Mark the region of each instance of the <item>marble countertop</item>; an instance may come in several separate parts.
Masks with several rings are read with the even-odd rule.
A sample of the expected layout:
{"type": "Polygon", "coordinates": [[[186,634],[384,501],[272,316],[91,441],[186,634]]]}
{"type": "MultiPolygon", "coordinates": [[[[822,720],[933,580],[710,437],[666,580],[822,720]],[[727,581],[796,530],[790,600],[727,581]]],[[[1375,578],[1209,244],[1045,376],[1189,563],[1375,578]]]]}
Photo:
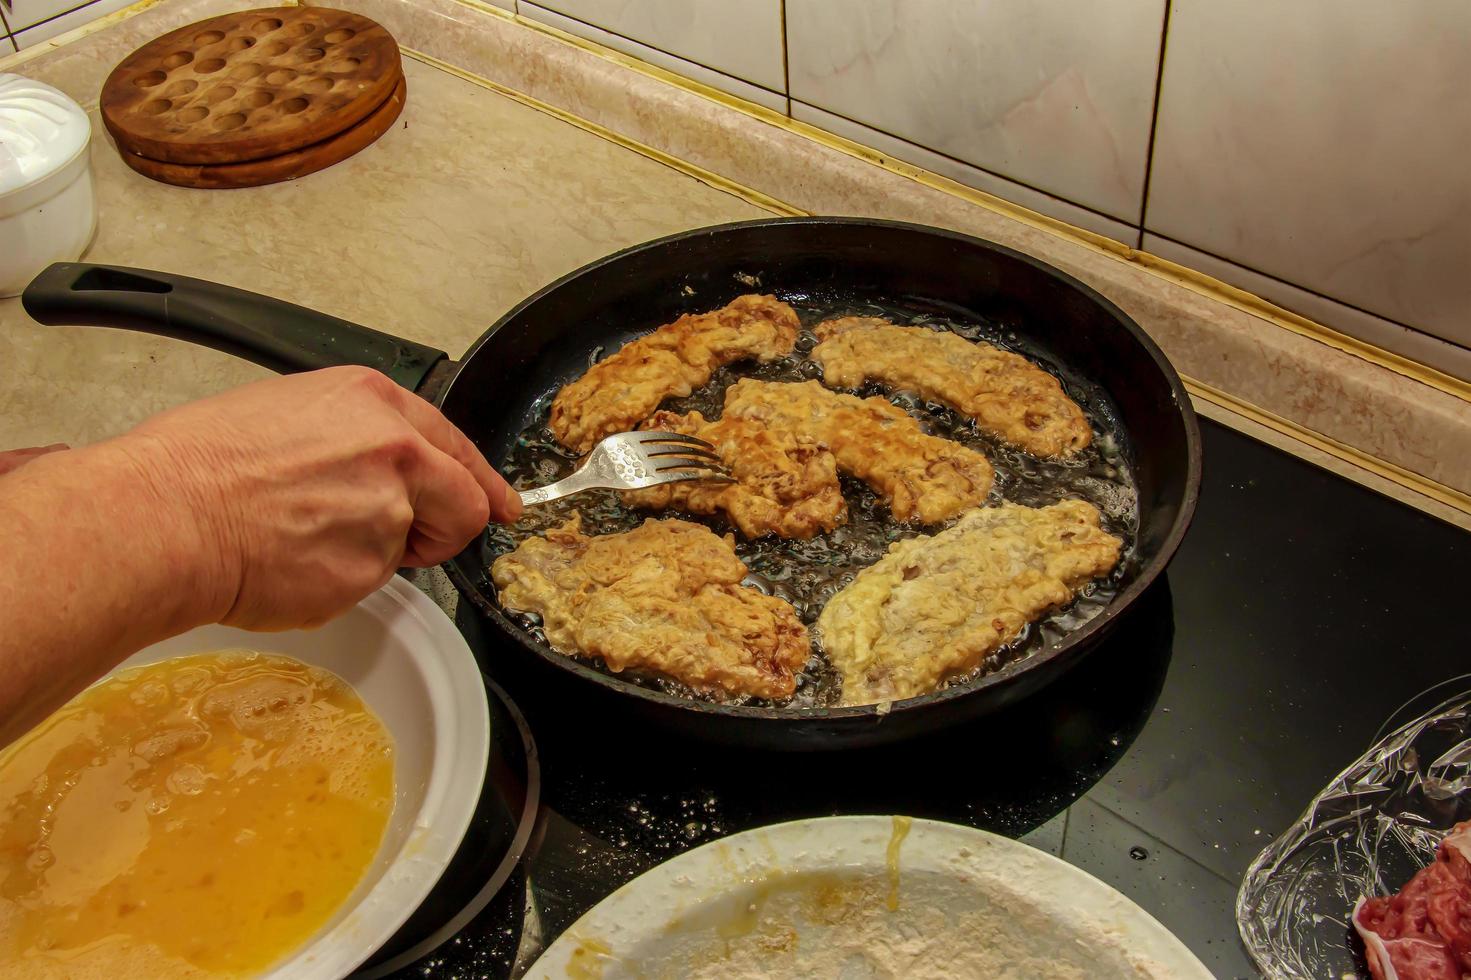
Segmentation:
{"type": "MultiPolygon", "coordinates": [[[[11,69],[57,86],[90,110],[94,125],[92,155],[100,212],[99,234],[83,260],[168,271],[247,288],[460,353],[506,310],[549,281],[613,250],[691,227],[769,215],[753,205],[439,68],[406,58],[407,104],[400,121],[384,137],[348,161],[292,182],[240,190],[192,190],[157,183],[126,169],[98,121],[95,102],[106,71],[139,43],[174,26],[242,5],[185,0],[151,8],[11,69]]],[[[154,412],[267,375],[264,370],[239,359],[178,341],[125,331],[39,326],[13,298],[0,301],[0,446],[91,442],[119,433],[154,412]]]]}

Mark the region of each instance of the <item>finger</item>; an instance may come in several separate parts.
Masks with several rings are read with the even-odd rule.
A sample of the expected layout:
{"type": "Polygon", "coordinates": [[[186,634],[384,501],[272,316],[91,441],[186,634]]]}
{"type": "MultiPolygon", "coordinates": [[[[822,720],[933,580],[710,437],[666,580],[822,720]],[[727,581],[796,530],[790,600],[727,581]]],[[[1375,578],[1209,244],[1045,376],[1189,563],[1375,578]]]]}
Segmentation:
{"type": "Polygon", "coordinates": [[[519,519],[522,509],[520,497],[490,465],[469,439],[435,407],[417,396],[407,393],[399,406],[404,417],[436,448],[461,464],[484,491],[489,505],[490,517],[500,523],[511,523],[519,519]]]}
{"type": "Polygon", "coordinates": [[[38,457],[52,453],[65,450],[69,448],[66,444],[57,443],[41,447],[29,447],[6,451],[0,451],[0,475],[10,472],[38,457]]]}
{"type": "Polygon", "coordinates": [[[491,514],[484,490],[460,462],[436,448],[426,445],[422,456],[409,476],[410,501],[414,509],[414,521],[408,536],[402,564],[411,567],[425,567],[439,564],[453,557],[483,531],[491,514]]]}

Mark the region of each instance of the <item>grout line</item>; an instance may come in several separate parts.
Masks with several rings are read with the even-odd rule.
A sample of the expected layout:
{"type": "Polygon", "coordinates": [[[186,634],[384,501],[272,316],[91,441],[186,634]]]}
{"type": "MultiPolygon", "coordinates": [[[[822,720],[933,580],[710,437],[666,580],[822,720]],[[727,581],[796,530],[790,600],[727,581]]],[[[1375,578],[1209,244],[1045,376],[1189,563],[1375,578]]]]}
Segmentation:
{"type": "MultiPolygon", "coordinates": [[[[75,6],[68,9],[52,15],[42,20],[28,26],[21,30],[26,31],[43,26],[61,18],[77,12],[100,1],[98,0],[83,0],[75,6]]],[[[12,32],[12,38],[16,34],[21,32],[12,32]]]]}
{"type": "MultiPolygon", "coordinates": [[[[806,103],[801,100],[792,100],[798,103],[806,105],[905,144],[925,151],[967,168],[981,172],[1016,185],[1067,205],[1087,212],[1093,215],[1137,230],[1137,225],[1127,220],[1066,198],[1057,194],[1013,177],[952,155],[942,150],[920,144],[910,139],[863,121],[825,107],[811,103],[806,103]]],[[[971,188],[982,193],[990,193],[977,188],[971,188]]],[[[920,164],[912,164],[908,165],[919,169],[920,164]]],[[[1063,219],[1051,218],[1062,223],[1063,219]]],[[[962,181],[954,181],[965,186],[962,181]]],[[[875,150],[876,154],[883,152],[875,150]]],[[[1017,207],[1026,207],[1013,204],[1017,207]]],[[[953,178],[940,178],[953,180],[953,178]]]]}
{"type": "Polygon", "coordinates": [[[743,185],[590,121],[489,79],[464,70],[426,53],[401,45],[402,53],[418,61],[494,92],[635,152],[708,185],[778,215],[791,216],[805,216],[811,214],[785,202],[743,185]]]}
{"type": "MultiPolygon", "coordinates": [[[[689,57],[679,54],[588,21],[562,13],[551,8],[543,8],[531,3],[527,0],[527,7],[549,12],[629,43],[655,51],[666,56],[698,67],[775,95],[785,95],[785,92],[777,92],[765,86],[722,69],[718,69],[689,57]]],[[[530,19],[528,15],[521,14],[519,10],[520,4],[524,0],[515,0],[516,16],[530,19]]],[[[637,54],[628,56],[637,58],[637,54]]],[[[590,41],[595,44],[600,42],[590,41]]]]}
{"type": "Polygon", "coordinates": [[[160,4],[165,0],[136,0],[136,2],[96,18],[46,41],[22,50],[17,49],[17,53],[0,58],[0,71],[8,71],[35,58],[51,52],[64,43],[70,43],[118,24],[160,4]]]}
{"type": "Polygon", "coordinates": [[[1142,246],[1142,233],[1145,229],[1158,124],[1169,27],[1173,5],[1172,0],[1165,0],[1159,49],[1152,112],[1148,140],[1143,190],[1138,225],[1141,231],[1141,248],[1142,246]]]}
{"type": "Polygon", "coordinates": [[[1145,227],[1141,229],[1144,233],[1213,258],[1274,282],[1309,294],[1318,298],[1436,340],[1453,347],[1471,352],[1467,346],[1444,338],[1387,316],[1361,307],[1246,264],[1240,261],[1145,227]]]}
{"type": "Polygon", "coordinates": [[[15,39],[9,26],[8,21],[5,15],[5,8],[9,0],[0,0],[0,29],[2,29],[5,37],[11,45],[12,52],[18,52],[18,43],[15,39]]]}
{"type": "Polygon", "coordinates": [[[1235,888],[1239,886],[1238,882],[1217,871],[1183,850],[1180,846],[1174,844],[1117,811],[1099,800],[1090,798],[1080,798],[1067,808],[1070,812],[1075,806],[1085,803],[1096,807],[1145,837],[1167,848],[1180,858],[1195,866],[1208,875],[1235,888]]]}
{"type": "Polygon", "coordinates": [[[787,97],[787,115],[791,116],[791,91],[789,66],[790,62],[787,26],[786,0],[779,0],[780,36],[783,78],[783,90],[787,97]]]}
{"type": "MultiPolygon", "coordinates": [[[[1098,253],[1129,262],[1149,274],[1278,327],[1359,358],[1464,401],[1471,402],[1471,383],[1321,324],[1238,287],[1195,270],[937,174],[718,89],[545,24],[511,14],[477,0],[453,0],[464,7],[507,20],[664,83],[669,84],[757,120],[795,134],[945,194],[1012,219],[1098,253]]],[[[762,192],[747,189],[749,193],[767,196],[762,192]]]]}

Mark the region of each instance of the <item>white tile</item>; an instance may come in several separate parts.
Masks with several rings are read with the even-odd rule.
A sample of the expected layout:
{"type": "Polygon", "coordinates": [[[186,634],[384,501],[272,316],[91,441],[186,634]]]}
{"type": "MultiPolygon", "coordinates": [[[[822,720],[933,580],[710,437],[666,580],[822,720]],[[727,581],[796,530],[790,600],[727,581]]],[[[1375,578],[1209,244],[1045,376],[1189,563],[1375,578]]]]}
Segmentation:
{"type": "Polygon", "coordinates": [[[518,12],[523,16],[606,46],[667,70],[729,93],[779,112],[786,112],[787,101],[784,95],[639,43],[527,2],[518,0],[518,12]]]}
{"type": "Polygon", "coordinates": [[[1335,301],[1151,233],[1143,234],[1142,250],[1191,268],[1243,289],[1327,327],[1465,380],[1471,380],[1471,350],[1335,301]]]}
{"type": "Polygon", "coordinates": [[[775,91],[785,91],[782,45],[781,0],[545,0],[539,5],[664,52],[775,91]]]}
{"type": "Polygon", "coordinates": [[[995,175],[793,99],[791,106],[792,117],[906,162],[1049,216],[1114,239],[1133,247],[1137,245],[1139,234],[1137,228],[995,175]]]}
{"type": "Polygon", "coordinates": [[[1175,0],[1170,25],[1146,221],[1146,228],[1407,325],[1471,347],[1471,108],[1471,4],[1463,0],[1417,0],[1409,4],[1374,0],[1175,0]]]}
{"type": "Polygon", "coordinates": [[[80,5],[83,0],[0,0],[0,4],[6,7],[4,18],[11,30],[17,32],[62,14],[80,5]]]}
{"type": "Polygon", "coordinates": [[[867,0],[786,0],[790,97],[829,110],[995,173],[1134,224],[1139,221],[1165,0],[1094,0],[1088,3],[867,0]]]}
{"type": "Polygon", "coordinates": [[[57,38],[61,35],[85,25],[98,18],[130,5],[134,0],[94,0],[94,2],[78,7],[35,26],[16,32],[15,38],[18,48],[23,50],[34,45],[57,38]]]}

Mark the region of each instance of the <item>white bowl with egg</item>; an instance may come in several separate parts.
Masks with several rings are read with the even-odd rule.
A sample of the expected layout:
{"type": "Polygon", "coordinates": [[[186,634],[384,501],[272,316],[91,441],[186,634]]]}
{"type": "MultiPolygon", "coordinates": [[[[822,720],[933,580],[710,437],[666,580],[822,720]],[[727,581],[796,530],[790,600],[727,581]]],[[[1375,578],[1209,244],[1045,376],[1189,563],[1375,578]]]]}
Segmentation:
{"type": "Polygon", "coordinates": [[[422,593],[397,576],[350,611],[318,629],[261,634],[219,625],[199,628],[143,650],[120,665],[119,670],[192,654],[242,648],[283,655],[331,671],[351,686],[388,729],[395,742],[395,805],[377,853],[352,894],[307,943],[278,963],[265,976],[282,980],[325,980],[346,976],[389,939],[426,897],[458,849],[478,804],[489,753],[489,715],[484,685],[470,649],[447,616],[422,593]]]}

